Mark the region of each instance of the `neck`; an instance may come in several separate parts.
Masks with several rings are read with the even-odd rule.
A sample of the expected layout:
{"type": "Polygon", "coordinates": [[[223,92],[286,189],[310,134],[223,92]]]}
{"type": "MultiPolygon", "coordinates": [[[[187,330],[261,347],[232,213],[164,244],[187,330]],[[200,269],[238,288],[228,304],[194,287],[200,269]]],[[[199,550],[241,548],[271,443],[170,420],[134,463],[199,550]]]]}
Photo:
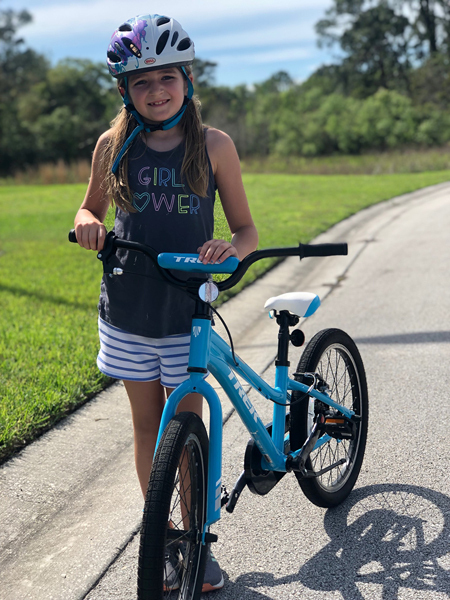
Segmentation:
{"type": "Polygon", "coordinates": [[[169,130],[159,130],[151,133],[143,132],[142,137],[147,146],[152,149],[162,151],[173,149],[181,143],[183,139],[183,135],[181,126],[177,125],[169,130]]]}

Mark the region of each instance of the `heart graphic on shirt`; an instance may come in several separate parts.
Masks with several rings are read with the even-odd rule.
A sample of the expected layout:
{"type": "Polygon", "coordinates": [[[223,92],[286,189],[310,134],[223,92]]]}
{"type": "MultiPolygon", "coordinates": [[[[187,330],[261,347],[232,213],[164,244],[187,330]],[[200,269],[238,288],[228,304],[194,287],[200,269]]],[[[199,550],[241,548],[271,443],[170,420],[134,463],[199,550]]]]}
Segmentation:
{"type": "Polygon", "coordinates": [[[143,212],[149,203],[150,201],[150,195],[147,193],[137,194],[139,193],[134,193],[133,196],[133,207],[137,209],[139,212],[143,212]]]}

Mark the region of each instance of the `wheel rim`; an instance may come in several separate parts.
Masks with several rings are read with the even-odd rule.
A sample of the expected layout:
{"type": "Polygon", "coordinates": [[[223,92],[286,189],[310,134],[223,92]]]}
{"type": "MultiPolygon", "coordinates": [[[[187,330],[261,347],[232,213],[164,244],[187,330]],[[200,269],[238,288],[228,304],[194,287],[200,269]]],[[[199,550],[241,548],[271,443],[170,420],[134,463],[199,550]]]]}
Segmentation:
{"type": "MultiPolygon", "coordinates": [[[[191,599],[198,573],[199,560],[195,560],[195,554],[201,551],[201,546],[198,542],[203,528],[204,514],[203,499],[199,491],[199,465],[201,464],[201,473],[205,474],[202,455],[196,435],[190,435],[182,451],[170,501],[169,519],[171,534],[176,534],[180,532],[187,532],[188,540],[179,541],[170,539],[169,533],[166,543],[166,551],[177,557],[178,561],[175,567],[177,577],[171,576],[175,580],[173,586],[165,586],[164,599],[181,599],[186,600],[191,599]]],[[[166,562],[165,581],[168,581],[168,570],[166,562]]]]}
{"type": "MultiPolygon", "coordinates": [[[[361,386],[356,366],[352,356],[346,347],[340,344],[331,344],[319,359],[315,370],[327,383],[330,389],[328,393],[333,400],[339,404],[354,411],[357,415],[361,416],[362,405],[361,400],[361,386]]],[[[338,491],[347,481],[353,469],[355,457],[357,456],[361,433],[361,425],[357,424],[356,436],[355,440],[338,440],[331,438],[316,450],[310,454],[311,468],[315,471],[319,471],[344,458],[347,462],[314,479],[324,491],[332,493],[338,491]]],[[[315,400],[310,398],[308,406],[308,431],[312,429],[315,413],[315,400]]]]}

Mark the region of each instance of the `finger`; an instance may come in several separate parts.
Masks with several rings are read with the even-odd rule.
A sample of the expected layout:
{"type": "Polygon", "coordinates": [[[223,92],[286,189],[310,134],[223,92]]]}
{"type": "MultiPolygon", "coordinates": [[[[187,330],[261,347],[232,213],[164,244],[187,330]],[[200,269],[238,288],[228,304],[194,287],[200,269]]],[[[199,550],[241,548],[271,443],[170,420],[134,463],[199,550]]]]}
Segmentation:
{"type": "Polygon", "coordinates": [[[106,235],[106,228],[102,225],[99,230],[98,234],[97,251],[101,251],[103,248],[106,235]]]}
{"type": "Polygon", "coordinates": [[[208,240],[210,241],[205,242],[201,248],[199,250],[199,259],[203,264],[207,264],[209,260],[209,258],[211,251],[211,246],[214,242],[216,240],[208,240]]]}
{"type": "Polygon", "coordinates": [[[224,250],[224,251],[216,260],[217,263],[221,263],[225,261],[227,258],[234,257],[238,257],[236,249],[232,246],[230,245],[229,247],[224,250]]]}
{"type": "Polygon", "coordinates": [[[98,227],[90,227],[89,230],[89,247],[92,251],[97,249],[98,235],[98,227]]]}
{"type": "Polygon", "coordinates": [[[76,234],[77,240],[80,246],[86,249],[90,249],[89,248],[88,242],[89,243],[86,229],[84,226],[80,225],[80,226],[76,228],[76,234]]]}
{"type": "Polygon", "coordinates": [[[214,251],[210,255],[208,260],[212,263],[220,263],[230,256],[236,254],[235,248],[228,242],[222,240],[219,244],[214,247],[214,251]]]}
{"type": "Polygon", "coordinates": [[[228,243],[223,240],[212,240],[212,241],[205,253],[204,258],[204,264],[214,264],[220,256],[225,248],[223,247],[228,243]]]}

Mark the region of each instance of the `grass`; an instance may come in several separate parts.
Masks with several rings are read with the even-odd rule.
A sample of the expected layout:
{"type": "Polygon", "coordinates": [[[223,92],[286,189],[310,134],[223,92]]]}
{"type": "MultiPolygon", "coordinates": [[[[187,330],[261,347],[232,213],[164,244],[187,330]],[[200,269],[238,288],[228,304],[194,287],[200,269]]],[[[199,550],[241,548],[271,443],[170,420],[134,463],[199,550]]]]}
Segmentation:
{"type": "MultiPolygon", "coordinates": [[[[374,152],[358,155],[340,155],[313,157],[300,157],[296,156],[282,157],[273,156],[263,157],[247,157],[240,162],[244,173],[301,174],[324,175],[374,175],[400,173],[420,173],[430,171],[442,171],[450,169],[450,145],[438,148],[424,148],[420,149],[408,148],[383,152],[374,152]]],[[[0,180],[0,186],[37,184],[42,185],[72,183],[86,183],[90,175],[90,161],[82,160],[68,164],[61,160],[55,163],[46,163],[26,168],[0,180]]]]}
{"type": "Polygon", "coordinates": [[[375,152],[358,155],[341,155],[314,157],[280,157],[272,156],[260,158],[254,157],[245,159],[241,165],[245,173],[275,173],[329,175],[335,175],[339,174],[346,175],[374,175],[400,173],[420,173],[430,171],[440,171],[450,169],[450,145],[439,148],[394,150],[380,153],[375,152]]]}
{"type": "MultiPolygon", "coordinates": [[[[101,268],[94,254],[67,243],[67,234],[85,191],[85,184],[41,186],[0,186],[0,306],[0,459],[4,459],[52,425],[111,381],[98,372],[95,362],[98,344],[96,327],[97,305],[101,268]]],[[[252,211],[260,236],[260,247],[285,246],[309,241],[335,223],[372,204],[429,185],[450,180],[450,171],[402,175],[364,176],[317,176],[246,174],[244,180],[252,211]]],[[[273,264],[269,261],[261,262],[248,275],[246,283],[252,281],[273,264]]],[[[227,228],[222,214],[218,209],[216,237],[227,236],[227,228]]]]}

